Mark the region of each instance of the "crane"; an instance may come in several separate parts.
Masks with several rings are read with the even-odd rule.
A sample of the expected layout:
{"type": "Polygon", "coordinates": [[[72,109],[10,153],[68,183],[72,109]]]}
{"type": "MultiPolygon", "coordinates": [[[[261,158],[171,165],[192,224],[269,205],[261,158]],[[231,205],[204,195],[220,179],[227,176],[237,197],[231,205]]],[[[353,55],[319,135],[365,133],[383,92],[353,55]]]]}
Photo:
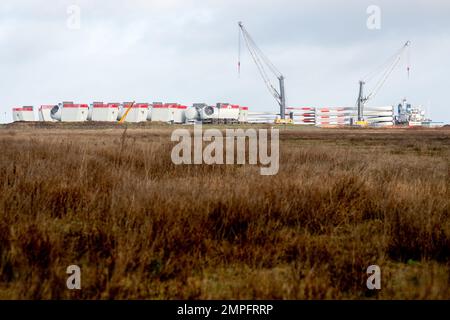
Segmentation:
{"type": "MultiPolygon", "coordinates": [[[[394,70],[401,60],[404,54],[410,46],[411,42],[407,41],[398,51],[381,66],[370,73],[365,77],[359,81],[359,92],[357,102],[357,107],[358,113],[357,117],[358,123],[362,124],[365,123],[364,116],[364,106],[368,101],[376,96],[394,70]],[[367,96],[364,96],[364,85],[375,78],[376,76],[380,76],[373,89],[367,96]]],[[[409,61],[407,61],[407,72],[409,78],[410,68],[409,61]]]]}
{"type": "Polygon", "coordinates": [[[284,82],[285,78],[281,73],[274,65],[264,54],[259,48],[245,28],[242,22],[238,22],[239,30],[239,55],[238,68],[240,71],[240,41],[242,36],[249,51],[267,88],[271,94],[277,102],[280,108],[280,117],[283,121],[285,119],[286,101],[285,89],[284,82]],[[271,82],[268,73],[270,72],[278,79],[279,83],[279,92],[271,82]]]}

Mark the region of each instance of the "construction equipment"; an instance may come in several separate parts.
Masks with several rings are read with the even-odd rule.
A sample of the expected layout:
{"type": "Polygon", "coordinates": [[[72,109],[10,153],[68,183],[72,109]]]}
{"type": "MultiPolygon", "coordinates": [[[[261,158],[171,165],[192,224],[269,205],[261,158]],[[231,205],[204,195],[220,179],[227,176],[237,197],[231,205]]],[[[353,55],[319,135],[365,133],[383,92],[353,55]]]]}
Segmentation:
{"type": "Polygon", "coordinates": [[[281,73],[273,64],[264,54],[258,47],[250,35],[244,27],[242,22],[238,22],[240,32],[239,39],[239,52],[238,69],[240,73],[240,40],[242,36],[264,82],[267,88],[279,105],[280,109],[280,123],[285,123],[285,119],[286,99],[284,83],[284,77],[281,73]],[[273,86],[268,75],[269,70],[278,79],[279,83],[279,91],[273,86]]]}
{"type": "MultiPolygon", "coordinates": [[[[369,123],[364,119],[364,106],[368,101],[376,96],[394,70],[401,60],[404,54],[410,46],[411,42],[407,41],[402,47],[402,48],[398,51],[381,66],[370,73],[365,77],[359,81],[359,92],[357,102],[357,118],[356,125],[365,126],[369,123]],[[379,77],[372,91],[366,96],[364,96],[364,85],[377,77],[379,77]]],[[[410,69],[409,58],[407,64],[407,72],[409,78],[410,69]]]]}

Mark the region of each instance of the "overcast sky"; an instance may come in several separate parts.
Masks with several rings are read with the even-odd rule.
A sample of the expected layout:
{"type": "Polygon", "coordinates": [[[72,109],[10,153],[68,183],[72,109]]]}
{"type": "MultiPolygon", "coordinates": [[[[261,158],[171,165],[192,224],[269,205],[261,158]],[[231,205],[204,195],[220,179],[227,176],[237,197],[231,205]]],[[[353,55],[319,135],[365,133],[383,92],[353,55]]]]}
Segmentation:
{"type": "MultiPolygon", "coordinates": [[[[410,54],[411,73],[408,79],[406,68],[407,62],[406,55],[371,105],[393,105],[406,96],[414,105],[424,105],[434,121],[450,122],[450,105],[448,94],[450,87],[450,0],[400,0],[392,1],[360,0],[320,1],[216,0],[212,1],[176,0],[107,0],[1,0],[0,5],[0,99],[1,122],[11,121],[11,108],[24,105],[54,104],[63,101],[89,103],[94,101],[115,102],[129,101],[148,102],[156,101],[177,102],[189,105],[194,102],[206,102],[211,104],[221,101],[250,106],[250,110],[265,111],[277,111],[277,104],[265,87],[247,50],[242,50],[240,79],[237,72],[238,48],[238,31],[237,22],[241,20],[258,45],[285,76],[288,106],[354,106],[358,88],[358,80],[382,64],[408,40],[412,42],[410,54]],[[375,5],[381,9],[380,29],[369,29],[367,7],[375,5]],[[80,11],[79,28],[77,22],[77,7],[80,11]]],[[[374,85],[369,82],[367,92],[374,85]]]]}

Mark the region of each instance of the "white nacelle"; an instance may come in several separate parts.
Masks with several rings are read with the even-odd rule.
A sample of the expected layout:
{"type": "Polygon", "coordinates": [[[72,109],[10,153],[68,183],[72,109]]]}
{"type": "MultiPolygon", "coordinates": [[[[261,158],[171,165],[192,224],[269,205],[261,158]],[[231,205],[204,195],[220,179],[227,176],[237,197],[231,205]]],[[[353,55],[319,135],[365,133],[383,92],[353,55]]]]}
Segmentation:
{"type": "Polygon", "coordinates": [[[174,115],[173,118],[174,123],[183,123],[186,121],[186,117],[185,115],[187,107],[188,106],[181,105],[177,105],[172,107],[174,109],[173,111],[174,115]]]}
{"type": "Polygon", "coordinates": [[[218,119],[218,108],[217,108],[213,106],[206,106],[200,109],[200,119],[204,121],[205,120],[209,120],[218,119]]]}
{"type": "Polygon", "coordinates": [[[105,104],[101,102],[95,102],[92,106],[92,121],[99,121],[112,122],[116,121],[118,116],[119,110],[119,103],[111,103],[105,104]]]}
{"type": "Polygon", "coordinates": [[[35,118],[33,108],[32,106],[23,106],[25,107],[17,108],[13,108],[13,120],[14,122],[19,121],[35,121],[35,118]]]}
{"type": "Polygon", "coordinates": [[[175,104],[153,104],[151,121],[154,122],[174,122],[174,108],[170,107],[175,104]]]}
{"type": "MultiPolygon", "coordinates": [[[[131,108],[127,114],[126,118],[123,120],[126,122],[138,123],[139,122],[144,122],[147,120],[148,110],[148,103],[135,103],[131,108]]],[[[127,112],[130,107],[130,103],[124,103],[122,109],[122,115],[120,118],[127,112]]]]}
{"type": "Polygon", "coordinates": [[[53,105],[41,105],[38,111],[40,121],[49,122],[55,122],[56,120],[52,118],[51,114],[51,110],[56,106],[53,105]]]}
{"type": "Polygon", "coordinates": [[[52,108],[50,112],[51,117],[56,121],[61,121],[62,111],[62,104],[60,103],[52,108]]]}
{"type": "Polygon", "coordinates": [[[197,110],[197,108],[193,107],[188,107],[185,111],[185,116],[187,121],[192,121],[199,120],[199,114],[197,110]]]}
{"type": "Polygon", "coordinates": [[[225,120],[233,120],[238,121],[239,117],[239,106],[237,105],[223,104],[219,104],[218,109],[218,119],[225,120]]]}
{"type": "Polygon", "coordinates": [[[89,108],[87,104],[75,104],[71,102],[63,102],[62,106],[61,115],[61,121],[64,122],[82,122],[87,120],[88,112],[89,112],[89,108]]]}
{"type": "Polygon", "coordinates": [[[188,107],[175,103],[157,104],[153,104],[152,112],[151,121],[155,122],[160,121],[158,122],[183,123],[186,121],[186,116],[185,114],[188,107]]]}

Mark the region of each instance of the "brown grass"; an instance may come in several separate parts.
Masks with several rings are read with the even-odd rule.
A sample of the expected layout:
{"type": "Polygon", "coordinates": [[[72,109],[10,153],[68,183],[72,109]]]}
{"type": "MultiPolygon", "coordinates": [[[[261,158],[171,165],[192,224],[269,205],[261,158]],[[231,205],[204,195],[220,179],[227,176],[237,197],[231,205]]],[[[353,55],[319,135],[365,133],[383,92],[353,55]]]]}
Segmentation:
{"type": "Polygon", "coordinates": [[[358,129],[308,129],[288,128],[281,133],[280,173],[276,176],[260,176],[256,166],[174,166],[170,159],[172,127],[159,125],[130,126],[126,132],[118,126],[66,125],[3,126],[0,131],[0,299],[309,299],[352,299],[371,298],[394,299],[450,299],[450,130],[358,129]],[[366,289],[366,268],[372,264],[380,265],[382,272],[382,290],[373,292],[366,289]],[[66,290],[66,266],[78,264],[82,270],[82,291],[66,290]]]}

